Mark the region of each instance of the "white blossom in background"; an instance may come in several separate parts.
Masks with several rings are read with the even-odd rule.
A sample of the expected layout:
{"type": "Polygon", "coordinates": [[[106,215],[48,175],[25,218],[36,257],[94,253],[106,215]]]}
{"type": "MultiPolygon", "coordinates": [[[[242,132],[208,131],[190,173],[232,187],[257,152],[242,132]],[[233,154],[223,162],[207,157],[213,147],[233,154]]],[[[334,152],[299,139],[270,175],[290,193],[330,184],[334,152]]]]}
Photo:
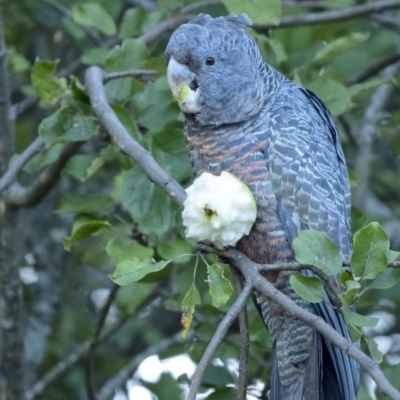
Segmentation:
{"type": "Polygon", "coordinates": [[[248,235],[255,221],[257,210],[255,200],[251,192],[247,186],[235,176],[223,170],[220,176],[216,176],[210,173],[205,172],[198,178],[194,182],[190,187],[186,189],[187,197],[184,203],[184,210],[182,214],[183,223],[186,228],[186,236],[207,243],[212,243],[215,247],[220,248],[227,246],[234,246],[244,235],[248,235]]]}

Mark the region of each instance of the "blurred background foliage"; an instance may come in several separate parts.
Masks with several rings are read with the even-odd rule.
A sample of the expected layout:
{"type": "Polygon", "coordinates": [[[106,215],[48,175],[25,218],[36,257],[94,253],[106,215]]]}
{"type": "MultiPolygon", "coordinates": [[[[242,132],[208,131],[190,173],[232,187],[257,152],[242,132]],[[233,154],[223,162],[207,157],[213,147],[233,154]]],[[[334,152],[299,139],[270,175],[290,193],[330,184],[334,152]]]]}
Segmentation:
{"type": "MultiPolygon", "coordinates": [[[[168,370],[154,382],[146,381],[137,371],[142,361],[153,353],[163,360],[186,353],[194,363],[199,361],[207,343],[232,300],[220,310],[212,307],[204,264],[199,264],[195,282],[203,303],[196,310],[191,332],[185,342],[180,339],[181,303],[192,282],[195,256],[178,258],[164,269],[128,286],[116,288],[108,276],[119,262],[132,256],[160,261],[193,252],[193,245],[185,239],[179,209],[161,190],[151,183],[137,165],[119,150],[93,116],[83,85],[85,68],[96,63],[109,73],[135,69],[149,69],[157,72],[152,83],[130,77],[111,80],[105,85],[112,108],[134,139],[141,143],[169,173],[185,187],[191,183],[192,173],[182,134],[183,118],[168,88],[163,52],[173,29],[193,15],[203,12],[216,16],[246,12],[256,24],[253,34],[266,61],[295,81],[317,93],[327,104],[335,118],[344,147],[354,191],[352,220],[354,231],[374,220],[380,221],[391,239],[393,250],[400,251],[400,99],[397,83],[400,35],[400,13],[395,9],[335,22],[273,28],[286,18],[364,5],[361,0],[311,1],[254,1],[250,2],[171,0],[36,0],[2,0],[2,6],[13,109],[15,113],[15,154],[21,153],[39,134],[46,146],[25,166],[19,178],[20,184],[28,188],[46,168],[60,168],[60,159],[65,159],[55,187],[37,201],[21,206],[13,228],[17,232],[16,257],[23,286],[26,377],[27,398],[56,399],[87,399],[87,387],[91,385],[99,400],[124,397],[135,384],[146,388],[153,397],[137,393],[135,399],[179,399],[187,386],[188,373],[173,378],[168,370]],[[46,380],[57,367],[63,372],[46,380]],[[92,340],[97,343],[88,351],[92,340]],[[103,327],[99,321],[106,315],[103,327]]],[[[398,284],[389,290],[369,293],[357,306],[360,313],[382,317],[381,324],[367,332],[377,340],[385,355],[382,367],[389,379],[399,388],[400,360],[400,297],[398,284]]],[[[209,399],[236,399],[234,390],[239,344],[238,326],[233,326],[229,336],[219,347],[216,360],[207,373],[202,386],[209,399]]],[[[252,304],[250,304],[251,349],[249,398],[266,398],[262,383],[269,381],[271,342],[252,304]]],[[[368,378],[364,377],[359,399],[381,398],[368,378]]]]}

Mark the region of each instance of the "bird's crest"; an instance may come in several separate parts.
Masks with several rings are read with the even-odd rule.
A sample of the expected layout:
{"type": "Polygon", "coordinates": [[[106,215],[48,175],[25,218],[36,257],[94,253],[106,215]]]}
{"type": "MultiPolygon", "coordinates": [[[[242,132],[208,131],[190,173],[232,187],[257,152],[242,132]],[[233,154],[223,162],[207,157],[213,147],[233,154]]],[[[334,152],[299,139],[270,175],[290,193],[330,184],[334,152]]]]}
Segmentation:
{"type": "Polygon", "coordinates": [[[188,24],[195,24],[203,26],[214,25],[219,27],[226,28],[227,27],[246,31],[252,26],[252,22],[250,18],[245,14],[238,15],[234,14],[231,14],[227,16],[219,17],[214,19],[210,15],[204,14],[200,14],[192,19],[188,24]]]}

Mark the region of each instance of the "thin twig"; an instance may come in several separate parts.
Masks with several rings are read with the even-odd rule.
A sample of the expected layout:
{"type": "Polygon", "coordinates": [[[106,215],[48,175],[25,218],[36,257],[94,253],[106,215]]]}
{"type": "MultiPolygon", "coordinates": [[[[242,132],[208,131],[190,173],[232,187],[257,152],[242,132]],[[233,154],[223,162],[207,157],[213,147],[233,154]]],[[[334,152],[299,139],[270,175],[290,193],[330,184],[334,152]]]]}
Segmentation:
{"type": "Polygon", "coordinates": [[[139,37],[140,40],[147,44],[159,37],[163,33],[169,30],[171,30],[184,23],[188,22],[194,16],[179,15],[172,18],[161,23],[139,37]]]}
{"type": "Polygon", "coordinates": [[[195,400],[205,371],[211,360],[218,346],[225,336],[230,326],[240,313],[252,291],[252,285],[246,282],[244,289],[224,317],[216,330],[201,359],[191,379],[191,383],[188,395],[187,394],[186,400],[195,400]]]}
{"type": "Polygon", "coordinates": [[[44,169],[39,175],[39,176],[32,185],[26,188],[17,183],[10,186],[7,192],[7,202],[15,206],[24,207],[32,207],[39,203],[41,199],[45,196],[58,181],[60,176],[61,172],[70,158],[77,152],[83,143],[84,142],[74,142],[65,146],[58,159],[53,163],[44,169]]]}
{"type": "Polygon", "coordinates": [[[0,192],[2,192],[7,186],[11,184],[19,172],[28,161],[43,147],[44,143],[40,137],[37,137],[24,151],[15,161],[13,161],[6,173],[1,177],[0,182],[0,192]]]}
{"type": "Polygon", "coordinates": [[[374,13],[377,13],[385,10],[396,9],[400,8],[400,0],[385,0],[381,1],[375,2],[349,7],[345,7],[327,11],[314,13],[282,17],[278,25],[265,25],[255,24],[254,29],[260,33],[267,32],[271,29],[278,28],[291,27],[303,25],[309,25],[347,20],[360,17],[374,13]]]}
{"type": "Polygon", "coordinates": [[[169,175],[161,167],[154,159],[153,155],[139,144],[130,136],[109,105],[107,99],[103,83],[104,75],[103,70],[96,66],[92,66],[87,70],[85,75],[86,89],[90,99],[92,108],[101,123],[118,145],[121,150],[133,158],[143,170],[152,182],[156,184],[168,194],[182,208],[186,194],[182,187],[169,175]]]}
{"type": "MultiPolygon", "coordinates": [[[[393,85],[389,84],[384,84],[377,88],[371,98],[370,104],[365,109],[362,123],[356,139],[358,149],[355,161],[355,172],[358,179],[358,184],[353,193],[353,204],[361,210],[365,211],[367,195],[369,190],[370,169],[373,158],[373,142],[378,131],[378,124],[382,116],[382,112],[385,108],[391,96],[393,85]]],[[[400,62],[387,67],[383,72],[382,76],[388,78],[393,77],[398,71],[400,67],[400,62]]]]}
{"type": "MultiPolygon", "coordinates": [[[[63,359],[58,363],[28,390],[25,394],[26,400],[32,400],[43,393],[47,387],[53,383],[60,376],[85,357],[90,348],[93,341],[93,338],[86,341],[77,347],[76,350],[63,359]]],[[[106,341],[124,326],[131,316],[131,315],[124,317],[107,331],[100,336],[98,343],[101,343],[106,341]]]]}
{"type": "Polygon", "coordinates": [[[346,86],[349,86],[363,82],[372,77],[376,75],[381,71],[387,67],[400,61],[400,51],[397,52],[377,61],[358,74],[346,83],[346,86]]]}
{"type": "Polygon", "coordinates": [[[399,21],[395,17],[382,14],[370,14],[370,19],[374,22],[382,26],[383,27],[391,30],[398,34],[400,30],[400,25],[399,21]]]}
{"type": "Polygon", "coordinates": [[[315,8],[326,9],[337,8],[341,8],[346,7],[342,4],[335,3],[320,1],[291,1],[283,0],[281,3],[283,7],[298,8],[315,8]]]}
{"type": "Polygon", "coordinates": [[[312,265],[297,263],[299,262],[289,262],[291,263],[267,264],[261,265],[255,264],[256,268],[260,271],[300,271],[306,269],[310,270],[321,279],[324,283],[327,291],[335,307],[340,308],[342,304],[340,297],[340,294],[337,288],[332,282],[328,275],[327,275],[320,269],[312,265]]]}
{"type": "Polygon", "coordinates": [[[155,76],[158,72],[154,70],[129,70],[125,71],[109,73],[104,74],[104,83],[105,83],[113,79],[117,79],[127,77],[134,77],[138,79],[142,80],[146,82],[154,80],[154,74],[155,76]]]}
{"type": "Polygon", "coordinates": [[[321,333],[336,346],[358,362],[374,380],[382,392],[394,400],[400,400],[400,393],[387,379],[377,364],[357,347],[357,345],[353,344],[342,336],[332,327],[321,318],[300,307],[289,298],[277,289],[270,282],[260,275],[254,266],[254,263],[238,250],[232,248],[226,251],[218,252],[218,255],[228,258],[241,272],[247,281],[255,289],[277,304],[289,314],[308,324],[313,327],[321,333]]]}
{"type": "MultiPolygon", "coordinates": [[[[239,366],[239,374],[237,386],[237,400],[247,400],[248,372],[249,348],[249,332],[247,312],[246,305],[240,312],[238,317],[241,339],[240,351],[239,366]]],[[[231,267],[231,270],[234,284],[238,297],[243,290],[243,286],[242,277],[238,270],[235,267],[231,267]]]]}
{"type": "Polygon", "coordinates": [[[93,380],[93,371],[94,353],[99,341],[100,334],[103,328],[111,306],[120,287],[120,286],[114,284],[105,303],[102,308],[100,312],[100,316],[93,338],[88,354],[86,365],[85,374],[85,379],[88,398],[90,400],[97,400],[96,392],[94,387],[93,380]]]}
{"type": "MultiPolygon", "coordinates": [[[[179,333],[169,338],[165,339],[150,347],[141,353],[137,355],[130,361],[128,365],[121,369],[116,376],[111,379],[107,381],[101,389],[98,395],[98,400],[107,400],[114,394],[116,389],[122,386],[130,379],[137,369],[142,362],[147,358],[155,354],[159,354],[168,349],[173,345],[182,341],[180,333],[179,333]]],[[[190,332],[187,338],[190,339],[192,334],[190,332]]]]}
{"type": "MultiPolygon", "coordinates": [[[[175,28],[181,24],[189,21],[193,17],[187,16],[178,16],[162,22],[154,27],[150,30],[139,37],[146,45],[157,39],[162,34],[167,31],[175,28]]],[[[35,95],[31,95],[13,106],[13,115],[18,116],[31,108],[38,103],[39,97],[35,95]]],[[[58,77],[68,77],[72,74],[78,73],[85,65],[82,61],[81,57],[79,57],[62,69],[55,75],[58,77]]],[[[117,38],[111,38],[103,44],[103,48],[110,48],[116,45],[121,41],[117,38]]]]}
{"type": "MultiPolygon", "coordinates": [[[[47,387],[53,383],[57,378],[86,356],[94,339],[93,337],[82,344],[71,354],[62,360],[30,388],[26,393],[26,400],[32,400],[43,393],[47,387]]],[[[97,341],[98,344],[106,341],[112,337],[117,332],[129,321],[133,314],[130,314],[125,316],[118,322],[105,332],[101,333],[97,341]]],[[[149,294],[135,310],[135,314],[141,311],[154,301],[162,292],[162,283],[152,290],[149,294]]]]}

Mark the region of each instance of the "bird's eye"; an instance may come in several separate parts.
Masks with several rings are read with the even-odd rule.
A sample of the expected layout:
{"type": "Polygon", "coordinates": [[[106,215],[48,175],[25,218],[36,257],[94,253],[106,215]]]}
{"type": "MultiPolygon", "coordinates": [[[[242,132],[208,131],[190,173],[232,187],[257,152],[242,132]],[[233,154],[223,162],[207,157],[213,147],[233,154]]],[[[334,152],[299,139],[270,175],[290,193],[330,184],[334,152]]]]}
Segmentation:
{"type": "Polygon", "coordinates": [[[211,66],[215,64],[215,59],[212,57],[207,57],[205,62],[207,66],[211,66]]]}

